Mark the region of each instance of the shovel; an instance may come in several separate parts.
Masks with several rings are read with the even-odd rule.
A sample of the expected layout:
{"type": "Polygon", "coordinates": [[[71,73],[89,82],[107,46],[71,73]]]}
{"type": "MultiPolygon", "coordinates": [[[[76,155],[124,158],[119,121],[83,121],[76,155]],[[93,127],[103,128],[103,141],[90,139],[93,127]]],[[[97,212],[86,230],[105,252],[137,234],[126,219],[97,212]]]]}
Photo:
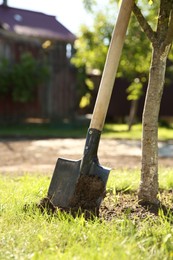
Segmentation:
{"type": "MultiPolygon", "coordinates": [[[[103,128],[110,100],[113,87],[118,66],[127,29],[133,5],[134,0],[122,0],[122,1],[117,20],[113,33],[111,42],[109,48],[105,65],[93,113],[89,128],[87,133],[83,156],[81,160],[70,160],[62,158],[58,158],[51,181],[48,191],[48,198],[53,205],[60,208],[70,208],[75,206],[77,207],[80,203],[77,206],[77,201],[81,202],[87,198],[87,205],[94,203],[95,207],[99,208],[101,202],[103,198],[110,170],[110,169],[100,166],[97,153],[102,130],[103,128]],[[76,199],[77,195],[79,199],[76,199]]],[[[88,207],[85,203],[84,207],[88,207]]]]}

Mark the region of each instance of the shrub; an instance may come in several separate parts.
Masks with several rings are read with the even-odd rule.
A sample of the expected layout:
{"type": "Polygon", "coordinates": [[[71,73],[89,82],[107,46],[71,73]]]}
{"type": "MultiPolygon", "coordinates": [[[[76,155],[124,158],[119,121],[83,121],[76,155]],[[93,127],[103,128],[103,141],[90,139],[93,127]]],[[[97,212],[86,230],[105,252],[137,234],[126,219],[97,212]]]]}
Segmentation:
{"type": "Polygon", "coordinates": [[[19,62],[12,65],[11,66],[10,61],[3,59],[1,63],[0,64],[0,95],[4,94],[8,94],[7,93],[11,95],[13,100],[17,102],[26,102],[32,100],[34,96],[34,92],[37,87],[46,80],[47,80],[49,76],[49,72],[48,67],[45,63],[42,64],[40,60],[36,60],[32,55],[32,54],[27,52],[21,55],[19,62]]]}

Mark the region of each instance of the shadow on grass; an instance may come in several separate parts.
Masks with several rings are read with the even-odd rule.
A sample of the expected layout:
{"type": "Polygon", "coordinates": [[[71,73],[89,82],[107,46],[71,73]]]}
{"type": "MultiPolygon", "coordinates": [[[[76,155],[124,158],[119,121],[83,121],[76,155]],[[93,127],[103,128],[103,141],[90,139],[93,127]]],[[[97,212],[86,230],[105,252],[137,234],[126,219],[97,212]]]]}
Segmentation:
{"type": "Polygon", "coordinates": [[[113,129],[110,127],[105,126],[104,129],[104,133],[110,133],[114,132],[115,133],[127,133],[130,131],[127,129],[128,130],[124,129],[121,130],[113,129]]]}
{"type": "Polygon", "coordinates": [[[1,125],[0,128],[0,138],[3,139],[36,139],[57,138],[84,138],[86,135],[87,130],[87,126],[86,124],[82,124],[82,125],[78,122],[69,122],[65,123],[62,122],[58,123],[43,123],[39,124],[29,123],[13,125],[14,124],[1,125]]]}

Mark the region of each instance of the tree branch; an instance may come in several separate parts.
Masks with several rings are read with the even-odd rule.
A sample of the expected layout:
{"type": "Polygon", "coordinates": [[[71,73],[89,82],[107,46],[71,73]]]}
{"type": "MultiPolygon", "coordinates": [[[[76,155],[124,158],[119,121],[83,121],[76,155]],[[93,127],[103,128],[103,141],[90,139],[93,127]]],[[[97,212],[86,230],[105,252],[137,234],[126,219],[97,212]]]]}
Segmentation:
{"type": "Polygon", "coordinates": [[[170,14],[170,19],[168,29],[165,40],[164,39],[163,45],[166,46],[172,43],[173,39],[173,6],[170,14]]]}
{"type": "Polygon", "coordinates": [[[151,42],[153,45],[156,41],[156,34],[148,23],[144,16],[143,15],[140,9],[136,4],[137,3],[134,3],[133,12],[137,19],[141,27],[146,34],[148,38],[151,42]]]}
{"type": "Polygon", "coordinates": [[[173,0],[160,0],[160,8],[158,16],[158,21],[157,28],[156,32],[157,32],[159,44],[164,48],[165,44],[169,45],[169,43],[167,43],[168,37],[167,39],[168,33],[169,30],[169,35],[172,34],[169,28],[170,28],[170,25],[173,30],[173,27],[171,26],[172,20],[171,22],[172,18],[173,0]]]}

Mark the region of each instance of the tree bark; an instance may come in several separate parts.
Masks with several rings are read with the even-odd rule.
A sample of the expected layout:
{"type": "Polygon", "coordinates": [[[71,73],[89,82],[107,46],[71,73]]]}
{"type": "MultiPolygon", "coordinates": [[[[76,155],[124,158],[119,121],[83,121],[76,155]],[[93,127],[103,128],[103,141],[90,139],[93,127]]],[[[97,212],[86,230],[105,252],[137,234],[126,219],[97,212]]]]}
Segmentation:
{"type": "Polygon", "coordinates": [[[145,18],[142,13],[139,7],[135,3],[134,6],[133,11],[139,23],[144,31],[151,42],[153,47],[150,71],[149,74],[149,80],[144,107],[142,123],[143,127],[142,134],[142,158],[141,181],[138,194],[139,203],[147,203],[145,202],[157,204],[159,201],[157,197],[158,191],[158,124],[158,119],[162,95],[164,86],[166,63],[168,55],[173,39],[173,0],[160,0],[158,14],[157,27],[155,32],[145,18]]]}
{"type": "Polygon", "coordinates": [[[165,76],[166,62],[170,46],[166,46],[164,51],[161,52],[159,48],[153,48],[152,58],[151,63],[148,86],[144,107],[143,115],[142,146],[142,162],[141,177],[141,181],[138,194],[139,203],[145,203],[147,202],[155,204],[159,202],[157,197],[158,191],[158,119],[161,101],[164,85],[165,76]]]}

